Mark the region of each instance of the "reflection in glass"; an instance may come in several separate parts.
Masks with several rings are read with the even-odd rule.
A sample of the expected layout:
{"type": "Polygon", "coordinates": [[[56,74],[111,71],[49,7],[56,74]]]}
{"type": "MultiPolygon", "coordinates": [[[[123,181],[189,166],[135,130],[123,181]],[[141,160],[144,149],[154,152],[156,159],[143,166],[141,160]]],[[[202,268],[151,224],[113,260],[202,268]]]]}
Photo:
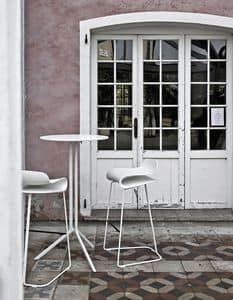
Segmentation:
{"type": "Polygon", "coordinates": [[[191,130],[191,150],[206,150],[207,148],[207,130],[191,130]]]}
{"type": "Polygon", "coordinates": [[[165,105],[170,105],[168,104],[174,105],[178,104],[178,86],[176,85],[162,85],[162,104],[165,105]]]}
{"type": "Polygon", "coordinates": [[[221,105],[226,104],[226,86],[224,85],[220,85],[210,84],[210,104],[219,104],[221,105]]]}
{"type": "Polygon", "coordinates": [[[159,93],[160,89],[159,85],[144,85],[144,104],[147,105],[152,105],[159,104],[159,93]]]}
{"type": "Polygon", "coordinates": [[[115,125],[119,128],[131,128],[132,126],[132,109],[130,108],[117,108],[116,115],[116,119],[117,125],[115,125]]]}
{"type": "Polygon", "coordinates": [[[192,62],[191,65],[191,81],[194,82],[206,82],[207,80],[207,63],[205,62],[192,62]]]}
{"type": "Polygon", "coordinates": [[[208,54],[208,51],[207,40],[192,40],[191,43],[191,58],[194,59],[206,59],[208,54]]]}
{"type": "Polygon", "coordinates": [[[162,130],[162,150],[177,150],[178,148],[178,131],[176,130],[162,130]]]}
{"type": "Polygon", "coordinates": [[[205,84],[192,84],[191,87],[191,104],[194,105],[203,104],[207,104],[207,85],[205,84]]]}
{"type": "Polygon", "coordinates": [[[160,123],[159,117],[160,113],[159,108],[157,107],[144,107],[144,127],[159,127],[160,123]]]}
{"type": "Polygon", "coordinates": [[[101,40],[99,41],[98,42],[98,60],[113,60],[114,58],[114,41],[112,40],[101,40]]]}
{"type": "Polygon", "coordinates": [[[109,139],[101,141],[98,141],[98,150],[114,150],[114,130],[98,130],[98,134],[100,135],[104,135],[109,137],[109,139]]]}
{"type": "Polygon", "coordinates": [[[162,126],[165,127],[177,127],[178,125],[178,120],[177,107],[163,107],[162,110],[162,126]]]}
{"type": "Polygon", "coordinates": [[[226,63],[224,62],[210,62],[210,81],[213,82],[225,82],[226,80],[226,63]]]}
{"type": "Polygon", "coordinates": [[[132,40],[116,40],[116,59],[119,60],[132,60],[132,40]]]}
{"type": "Polygon", "coordinates": [[[132,150],[132,131],[126,130],[118,130],[117,133],[117,150],[132,150]]]}
{"type": "Polygon", "coordinates": [[[98,111],[98,127],[106,128],[110,128],[114,127],[114,112],[113,108],[99,108],[98,111]]]}
{"type": "Polygon", "coordinates": [[[113,82],[114,80],[114,64],[112,63],[98,63],[98,82],[113,82]]]}
{"type": "Polygon", "coordinates": [[[207,108],[205,107],[192,107],[191,110],[191,127],[206,127],[207,125],[207,108]]]}
{"type": "Polygon", "coordinates": [[[158,130],[144,130],[144,150],[159,150],[160,148],[160,131],[158,130]]]}
{"type": "Polygon", "coordinates": [[[114,86],[112,85],[99,85],[98,88],[98,105],[113,105],[114,103],[114,86]]]}
{"type": "Polygon", "coordinates": [[[131,105],[132,103],[132,86],[130,85],[117,85],[116,88],[116,99],[117,105],[131,105]]]}
{"type": "Polygon", "coordinates": [[[213,150],[225,150],[226,148],[226,134],[225,130],[210,130],[210,149],[213,150]]]}
{"type": "Polygon", "coordinates": [[[226,59],[226,40],[210,40],[210,58],[213,59],[226,59]]]}
{"type": "Polygon", "coordinates": [[[165,60],[177,60],[178,58],[178,41],[176,40],[163,40],[162,43],[162,59],[165,60]]]}
{"type": "Polygon", "coordinates": [[[159,62],[144,62],[144,81],[147,82],[158,82],[160,75],[159,77],[160,66],[159,62]]]}
{"type": "Polygon", "coordinates": [[[162,81],[167,82],[177,82],[178,80],[178,64],[174,62],[164,63],[163,61],[162,68],[162,81]]]}
{"type": "Polygon", "coordinates": [[[143,54],[144,60],[159,60],[160,58],[160,41],[158,40],[143,40],[143,54]]]}
{"type": "Polygon", "coordinates": [[[117,63],[116,66],[116,76],[117,82],[132,82],[132,64],[130,63],[117,63]]]}

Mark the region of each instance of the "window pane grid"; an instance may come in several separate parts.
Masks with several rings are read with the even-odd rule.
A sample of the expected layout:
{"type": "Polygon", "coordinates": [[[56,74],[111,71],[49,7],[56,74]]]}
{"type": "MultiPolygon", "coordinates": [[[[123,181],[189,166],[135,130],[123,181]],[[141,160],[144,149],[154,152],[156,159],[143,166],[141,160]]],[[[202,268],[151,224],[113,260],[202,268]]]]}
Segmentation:
{"type": "Polygon", "coordinates": [[[227,86],[226,82],[224,81],[220,82],[222,81],[204,81],[206,82],[201,81],[197,82],[199,81],[192,81],[193,86],[194,85],[197,84],[197,85],[201,83],[201,84],[205,85],[206,83],[206,85],[213,84],[226,85],[227,86]]]}
{"type": "MultiPolygon", "coordinates": [[[[116,85],[114,85],[114,150],[116,150],[117,139],[116,132],[116,122],[117,124],[116,118],[117,120],[116,111],[116,85]]],[[[116,81],[116,63],[114,63],[114,84],[116,81]]],[[[116,50],[116,41],[114,41],[114,47],[116,50]]],[[[115,60],[116,52],[116,51],[114,51],[114,58],[115,60]]]]}
{"type": "MultiPolygon", "coordinates": [[[[145,104],[144,107],[167,107],[165,108],[174,107],[178,107],[178,105],[170,105],[172,104],[166,105],[161,105],[159,104],[155,105],[157,104],[153,105],[149,105],[145,104]]],[[[212,105],[215,106],[217,105],[212,105]]]]}
{"type": "Polygon", "coordinates": [[[179,64],[178,53],[178,40],[144,40],[143,44],[144,88],[143,103],[144,127],[144,150],[155,150],[159,151],[168,150],[178,150],[178,68],[179,64]],[[154,86],[159,86],[159,92],[158,100],[154,99],[151,95],[154,86]],[[148,56],[155,56],[157,59],[148,59],[148,56]],[[151,86],[152,87],[148,90],[147,86],[151,86]],[[176,126],[173,125],[175,121],[176,126]],[[156,72],[158,73],[156,78],[156,72]],[[156,109],[158,109],[156,114],[156,109]]]}
{"type": "MultiPolygon", "coordinates": [[[[144,86],[149,85],[158,85],[158,86],[162,84],[165,85],[177,85],[178,83],[177,81],[171,82],[173,81],[166,82],[168,81],[164,81],[150,82],[146,82],[148,81],[144,82],[144,86]]],[[[216,82],[219,84],[220,84],[220,82],[216,82]]],[[[199,83],[201,82],[196,82],[199,83]]]]}
{"type": "Polygon", "coordinates": [[[98,81],[97,86],[108,85],[125,85],[132,86],[132,83],[130,82],[116,82],[118,83],[114,82],[105,82],[107,83],[103,82],[105,83],[101,82],[99,82],[98,81]]]}
{"type": "MultiPolygon", "coordinates": [[[[159,99],[160,109],[160,115],[159,134],[160,132],[159,139],[159,150],[162,151],[162,86],[161,81],[160,83],[160,95],[159,99]]],[[[162,67],[161,69],[162,63],[160,66],[160,81],[162,80],[162,67]]],[[[160,42],[160,58],[162,57],[161,44],[161,39],[160,42]]]]}
{"type": "Polygon", "coordinates": [[[131,63],[134,61],[130,60],[120,60],[115,59],[111,60],[97,60],[97,63],[112,63],[116,62],[123,63],[131,63]]]}
{"type": "Polygon", "coordinates": [[[206,62],[210,61],[211,62],[225,62],[228,60],[226,59],[195,59],[191,58],[191,62],[206,62]]]}
{"type": "Polygon", "coordinates": [[[101,93],[98,97],[98,101],[97,105],[98,111],[97,115],[98,123],[98,132],[109,136],[109,140],[98,142],[98,150],[132,150],[132,90],[133,82],[132,69],[133,65],[132,54],[132,40],[116,40],[98,41],[98,52],[108,57],[108,59],[104,59],[97,57],[97,68],[98,72],[97,81],[97,93],[101,93]],[[112,78],[108,74],[108,68],[112,68],[113,73],[112,78]],[[101,78],[101,65],[105,73],[101,78]],[[114,94],[109,96],[109,90],[114,94]],[[103,126],[112,123],[112,126],[103,126]],[[101,43],[103,43],[103,49],[101,49],[101,43]],[[105,86],[110,88],[105,90],[105,86]],[[102,90],[98,91],[100,86],[102,90]],[[105,97],[105,99],[101,99],[101,97],[105,97]],[[112,121],[107,119],[112,118],[112,121]],[[110,44],[112,48],[109,48],[110,44]],[[108,65],[104,65],[105,62],[108,65]]]}
{"type": "MultiPolygon", "coordinates": [[[[169,60],[163,59],[155,60],[151,60],[145,59],[142,61],[147,62],[159,62],[157,63],[166,62],[174,62],[178,63],[179,62],[178,58],[177,60],[173,59],[169,60]]],[[[223,61],[221,60],[216,60],[219,61],[223,61]]],[[[109,62],[108,60],[107,62],[109,62]]],[[[102,63],[102,60],[101,61],[102,63]]]]}
{"type": "MultiPolygon", "coordinates": [[[[152,130],[150,129],[155,130],[156,129],[157,130],[161,129],[162,130],[168,130],[172,129],[173,130],[177,130],[177,127],[144,127],[145,130],[152,130]]],[[[218,129],[224,129],[222,127],[218,129]]],[[[196,129],[201,129],[199,127],[196,129]]],[[[218,128],[213,128],[216,129],[218,128]]],[[[103,129],[102,127],[101,129],[103,129]]]]}
{"type": "Polygon", "coordinates": [[[222,105],[222,104],[217,105],[219,104],[209,104],[211,105],[205,104],[201,104],[203,105],[197,104],[199,105],[190,105],[190,107],[225,107],[226,109],[227,105],[225,104],[222,105]]]}
{"type": "MultiPolygon", "coordinates": [[[[98,127],[99,130],[109,130],[107,129],[112,130],[120,130],[125,131],[123,130],[128,131],[132,131],[132,128],[127,128],[117,127],[113,126],[115,127],[98,127]]],[[[151,128],[150,126],[149,130],[151,128]]]]}
{"type": "MultiPolygon", "coordinates": [[[[132,105],[98,105],[98,108],[132,108],[132,105]]],[[[215,104],[214,106],[216,106],[215,104]]]]}
{"type": "Polygon", "coordinates": [[[207,40],[192,40],[191,43],[192,47],[191,56],[191,87],[198,85],[202,85],[207,87],[206,91],[203,87],[200,93],[201,86],[197,87],[194,94],[191,92],[191,150],[224,150],[226,146],[226,111],[227,107],[226,102],[226,65],[227,61],[226,56],[226,40],[215,40],[209,39],[207,40]],[[206,80],[202,80],[205,78],[204,74],[205,70],[204,65],[200,65],[202,62],[206,64],[206,80]],[[201,103],[204,102],[200,97],[206,97],[206,103],[201,103]],[[193,58],[192,55],[197,56],[198,58],[193,58]],[[206,55],[204,59],[199,58],[206,55]],[[218,56],[217,60],[214,56],[218,56]],[[207,126],[199,126],[202,124],[207,126]],[[203,50],[206,49],[207,53],[203,50]]]}
{"type": "MultiPolygon", "coordinates": [[[[211,149],[210,148],[209,133],[209,129],[208,129],[210,122],[210,115],[209,111],[210,111],[207,107],[207,150],[211,149]]],[[[209,59],[208,59],[207,66],[207,80],[209,84],[210,81],[210,63],[209,59]]],[[[209,107],[209,85],[208,83],[207,92],[207,104],[209,107]]],[[[208,58],[209,58],[209,53],[210,49],[209,44],[210,44],[208,39],[208,58]]]]}

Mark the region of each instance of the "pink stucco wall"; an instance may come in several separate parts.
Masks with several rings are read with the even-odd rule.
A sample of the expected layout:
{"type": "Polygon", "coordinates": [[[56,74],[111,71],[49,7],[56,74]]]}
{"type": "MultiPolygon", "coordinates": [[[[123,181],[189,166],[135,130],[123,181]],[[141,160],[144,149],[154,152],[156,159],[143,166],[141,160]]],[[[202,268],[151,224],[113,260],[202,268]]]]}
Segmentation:
{"type": "MultiPolygon", "coordinates": [[[[25,43],[25,71],[26,93],[26,168],[47,171],[50,176],[62,176],[67,175],[67,146],[50,142],[39,141],[39,137],[46,134],[65,133],[72,133],[79,132],[79,21],[87,19],[109,15],[141,11],[181,11],[207,13],[225,16],[233,16],[233,0],[121,0],[25,0],[25,43]]],[[[36,217],[41,219],[44,217],[61,218],[59,202],[52,200],[48,202],[42,200],[37,202],[36,211],[36,217]]]]}

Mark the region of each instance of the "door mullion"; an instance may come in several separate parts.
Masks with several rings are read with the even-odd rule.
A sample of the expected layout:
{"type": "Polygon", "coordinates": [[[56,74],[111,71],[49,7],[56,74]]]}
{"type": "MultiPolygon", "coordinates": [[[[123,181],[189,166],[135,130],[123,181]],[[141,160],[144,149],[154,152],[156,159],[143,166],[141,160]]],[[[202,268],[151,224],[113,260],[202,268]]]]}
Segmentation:
{"type": "Polygon", "coordinates": [[[184,88],[185,78],[185,51],[184,36],[182,36],[179,41],[179,88],[178,86],[179,94],[179,146],[179,181],[179,203],[184,209],[185,197],[185,97],[185,92],[184,88]]]}
{"type": "MultiPolygon", "coordinates": [[[[137,108],[138,128],[137,149],[137,164],[139,167],[142,163],[143,159],[143,64],[142,60],[143,50],[143,40],[141,36],[138,36],[137,39],[137,76],[136,93],[138,98],[137,99],[137,108]]],[[[143,206],[143,192],[142,188],[138,188],[138,208],[142,208],[143,206]]]]}

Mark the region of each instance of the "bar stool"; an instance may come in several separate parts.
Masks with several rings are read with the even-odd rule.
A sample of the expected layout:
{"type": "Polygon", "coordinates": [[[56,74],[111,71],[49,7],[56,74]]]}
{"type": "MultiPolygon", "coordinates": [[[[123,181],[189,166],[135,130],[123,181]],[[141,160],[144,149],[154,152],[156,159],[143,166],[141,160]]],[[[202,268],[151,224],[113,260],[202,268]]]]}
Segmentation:
{"type": "MultiPolygon", "coordinates": [[[[25,286],[36,287],[44,287],[49,285],[57,279],[71,267],[71,258],[70,251],[69,234],[67,214],[65,194],[67,187],[67,179],[65,178],[53,179],[49,179],[48,175],[42,172],[23,170],[22,172],[23,184],[23,188],[22,190],[23,194],[27,195],[28,200],[27,211],[26,227],[25,238],[24,257],[23,276],[23,281],[25,286]],[[29,231],[30,223],[31,205],[32,195],[37,194],[50,194],[53,193],[62,193],[63,195],[64,208],[65,222],[67,241],[68,259],[69,263],[66,268],[47,283],[43,284],[32,284],[26,282],[27,260],[28,253],[29,231]]],[[[33,259],[37,260],[40,255],[33,259]]]]}
{"type": "Polygon", "coordinates": [[[144,161],[141,167],[133,168],[114,168],[108,171],[106,175],[107,179],[111,181],[108,202],[105,230],[103,248],[108,251],[118,250],[117,255],[117,266],[123,268],[127,266],[139,265],[140,264],[154,262],[158,261],[162,259],[161,255],[158,252],[155,235],[154,227],[152,217],[150,204],[148,196],[147,184],[151,183],[155,181],[154,176],[154,163],[148,160],[149,161],[144,161]],[[147,246],[125,247],[121,247],[123,216],[124,211],[125,191],[129,189],[133,189],[140,186],[144,186],[146,198],[148,206],[148,210],[149,216],[152,232],[153,238],[154,248],[147,246]],[[120,222],[120,229],[119,234],[118,247],[110,248],[106,248],[106,242],[108,225],[110,204],[111,199],[112,189],[113,183],[117,183],[122,189],[121,213],[120,222]],[[157,255],[157,258],[149,260],[131,263],[125,264],[120,264],[120,253],[121,249],[149,249],[157,255]]]}

